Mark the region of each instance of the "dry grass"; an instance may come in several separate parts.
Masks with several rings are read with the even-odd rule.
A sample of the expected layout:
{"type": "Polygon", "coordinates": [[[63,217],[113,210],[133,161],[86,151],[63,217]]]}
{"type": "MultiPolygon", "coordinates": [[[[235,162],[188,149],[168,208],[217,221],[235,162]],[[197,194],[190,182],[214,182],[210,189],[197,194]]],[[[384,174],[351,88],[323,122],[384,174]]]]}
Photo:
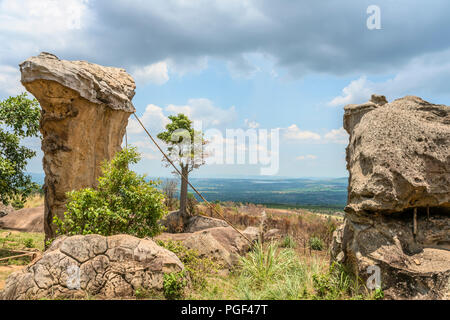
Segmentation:
{"type": "Polygon", "coordinates": [[[24,208],[33,208],[37,207],[45,205],[44,204],[44,196],[40,194],[34,194],[28,198],[24,205],[24,208]]]}
{"type": "MultiPolygon", "coordinates": [[[[301,246],[306,247],[308,242],[311,237],[317,237],[321,239],[327,248],[331,242],[333,232],[342,221],[340,217],[331,216],[322,214],[313,213],[303,209],[288,210],[286,209],[272,209],[259,205],[250,204],[237,206],[232,203],[228,202],[222,205],[216,204],[216,209],[231,223],[241,229],[251,226],[255,227],[259,227],[262,219],[262,212],[266,211],[266,229],[276,229],[280,230],[282,235],[288,235],[294,238],[301,246]]],[[[212,215],[211,209],[202,204],[198,205],[198,212],[203,215],[210,216],[212,215]]]]}
{"type": "MultiPolygon", "coordinates": [[[[1,230],[0,228],[0,258],[11,256],[11,250],[31,250],[36,249],[43,252],[44,246],[44,233],[31,233],[15,231],[1,230]]],[[[21,257],[23,258],[12,259],[0,262],[0,290],[2,290],[6,279],[10,274],[21,269],[32,260],[30,257],[21,257]]]]}

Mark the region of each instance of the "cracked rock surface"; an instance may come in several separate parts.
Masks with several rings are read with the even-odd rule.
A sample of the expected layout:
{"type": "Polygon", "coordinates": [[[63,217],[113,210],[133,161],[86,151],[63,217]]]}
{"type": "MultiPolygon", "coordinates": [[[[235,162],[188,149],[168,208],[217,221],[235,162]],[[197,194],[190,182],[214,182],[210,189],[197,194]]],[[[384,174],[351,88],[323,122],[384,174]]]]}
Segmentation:
{"type": "Polygon", "coordinates": [[[111,298],[132,297],[136,289],[144,289],[156,292],[160,292],[163,288],[163,274],[182,271],[184,266],[175,254],[159,246],[153,241],[149,239],[141,239],[127,235],[118,235],[106,237],[98,235],[87,235],[83,236],[60,237],[56,239],[42,257],[38,259],[24,269],[9,276],[6,282],[4,291],[0,293],[0,299],[37,299],[45,297],[55,298],[62,297],[69,298],[84,297],[88,295],[99,295],[111,298]]]}

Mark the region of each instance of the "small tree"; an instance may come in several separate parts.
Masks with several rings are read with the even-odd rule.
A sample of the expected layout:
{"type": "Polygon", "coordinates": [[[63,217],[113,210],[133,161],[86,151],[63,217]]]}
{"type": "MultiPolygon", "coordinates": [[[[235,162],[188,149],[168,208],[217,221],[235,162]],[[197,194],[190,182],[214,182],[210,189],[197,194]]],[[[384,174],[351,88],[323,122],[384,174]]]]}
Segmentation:
{"type": "Polygon", "coordinates": [[[29,137],[39,137],[39,131],[40,108],[36,99],[28,99],[26,93],[14,97],[10,97],[4,101],[0,101],[0,201],[7,205],[10,203],[16,208],[23,207],[23,203],[30,193],[38,189],[38,185],[32,182],[31,177],[24,173],[29,160],[36,155],[36,152],[26,147],[20,145],[22,139],[29,137]]]}
{"type": "MultiPolygon", "coordinates": [[[[192,128],[192,121],[186,116],[180,113],[176,116],[168,116],[172,123],[166,124],[166,131],[160,133],[156,136],[168,145],[167,149],[170,160],[180,167],[181,174],[186,178],[186,180],[181,177],[180,200],[180,210],[181,214],[185,219],[188,215],[186,208],[187,202],[188,186],[187,182],[189,173],[193,170],[199,167],[205,163],[205,158],[204,147],[207,143],[203,136],[203,133],[192,128]]],[[[171,165],[163,158],[167,166],[171,165]]]]}
{"type": "Polygon", "coordinates": [[[140,157],[135,148],[129,148],[118,152],[112,161],[103,163],[103,174],[98,180],[98,185],[97,189],[89,188],[68,192],[67,210],[64,214],[64,220],[54,217],[54,222],[57,226],[57,234],[100,234],[105,236],[122,233],[134,235],[138,237],[153,236],[161,232],[161,228],[158,222],[167,212],[164,202],[164,195],[156,187],[158,183],[151,181],[147,182],[144,175],[139,175],[129,169],[129,165],[139,161],[140,157]]]}

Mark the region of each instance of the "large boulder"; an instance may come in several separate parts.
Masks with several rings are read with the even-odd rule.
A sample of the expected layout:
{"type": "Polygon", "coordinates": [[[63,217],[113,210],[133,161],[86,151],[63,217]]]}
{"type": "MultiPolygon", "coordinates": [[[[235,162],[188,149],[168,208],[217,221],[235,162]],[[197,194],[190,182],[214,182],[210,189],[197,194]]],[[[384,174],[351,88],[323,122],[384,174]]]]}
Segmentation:
{"type": "Polygon", "coordinates": [[[344,127],[351,136],[347,150],[347,168],[350,174],[347,211],[358,212],[396,213],[412,207],[445,207],[450,208],[450,110],[448,106],[431,104],[417,97],[409,96],[387,103],[376,104],[377,100],[376,96],[371,101],[362,105],[349,105],[345,107],[344,127]]]}
{"type": "Polygon", "coordinates": [[[345,222],[334,234],[331,250],[333,260],[345,264],[362,279],[369,279],[376,266],[380,272],[381,286],[387,297],[395,299],[450,299],[450,110],[447,106],[431,104],[417,97],[409,96],[388,103],[383,96],[372,96],[371,101],[362,105],[349,105],[345,107],[344,126],[350,136],[347,152],[347,168],[350,174],[345,222]]]}
{"type": "Polygon", "coordinates": [[[251,227],[241,232],[246,238],[231,227],[214,227],[191,233],[164,233],[156,237],[156,239],[164,241],[180,241],[183,245],[189,249],[192,249],[198,252],[200,257],[206,257],[210,258],[222,267],[226,269],[231,269],[238,263],[240,256],[246,252],[251,248],[251,244],[248,240],[252,242],[257,241],[258,237],[258,233],[251,227]]]}
{"type": "Polygon", "coordinates": [[[182,232],[187,233],[191,233],[211,228],[220,227],[227,227],[228,223],[221,219],[214,218],[200,215],[194,216],[184,217],[180,211],[172,211],[162,219],[161,218],[160,224],[165,227],[167,232],[172,233],[178,233],[182,232]]]}
{"type": "Polygon", "coordinates": [[[149,239],[141,239],[127,235],[118,235],[106,237],[98,235],[60,237],[56,239],[42,257],[38,259],[21,271],[11,274],[7,279],[3,293],[0,292],[0,299],[24,299],[85,297],[89,295],[98,295],[110,298],[132,297],[136,289],[144,289],[150,292],[161,292],[163,288],[163,277],[165,273],[178,272],[183,270],[184,266],[175,254],[159,246],[153,241],[149,239]]]}
{"type": "Polygon", "coordinates": [[[42,53],[36,57],[32,57],[20,64],[21,80],[26,89],[36,97],[42,107],[40,125],[40,129],[43,138],[41,147],[44,153],[43,166],[45,174],[45,212],[44,225],[47,238],[54,238],[55,232],[52,222],[54,216],[62,217],[65,209],[66,199],[66,192],[87,187],[94,187],[101,172],[101,163],[112,158],[121,146],[130,114],[135,111],[131,101],[135,93],[135,83],[129,74],[124,69],[101,66],[83,61],[71,61],[61,60],[52,54],[42,53]]]}
{"type": "Polygon", "coordinates": [[[11,212],[7,215],[3,217],[0,216],[0,228],[10,229],[15,230],[26,232],[44,232],[44,206],[38,206],[40,207],[29,208],[25,208],[11,212]]]}

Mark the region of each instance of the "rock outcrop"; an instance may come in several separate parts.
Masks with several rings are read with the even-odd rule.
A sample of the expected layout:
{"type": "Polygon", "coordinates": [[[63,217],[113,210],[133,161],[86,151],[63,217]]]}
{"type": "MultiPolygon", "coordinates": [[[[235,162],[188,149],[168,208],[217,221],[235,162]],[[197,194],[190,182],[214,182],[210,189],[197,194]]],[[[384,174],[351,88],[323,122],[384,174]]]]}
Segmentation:
{"type": "Polygon", "coordinates": [[[105,67],[82,61],[71,61],[61,60],[52,54],[42,53],[38,56],[32,57],[20,64],[20,68],[22,76],[21,81],[25,88],[36,97],[42,107],[40,125],[40,130],[42,134],[43,166],[46,175],[45,182],[45,214],[44,223],[46,238],[53,238],[55,234],[52,222],[54,216],[62,217],[65,209],[67,191],[96,186],[96,180],[101,173],[101,163],[105,160],[110,160],[120,148],[130,114],[135,110],[131,102],[134,95],[135,83],[129,74],[124,69],[105,67]]]}
{"type": "Polygon", "coordinates": [[[352,271],[363,279],[368,279],[373,271],[370,266],[379,266],[381,284],[386,296],[395,299],[450,299],[450,112],[450,108],[443,105],[434,105],[412,95],[388,103],[383,96],[372,96],[371,102],[360,105],[349,105],[345,107],[344,126],[350,136],[347,152],[347,168],[350,173],[345,221],[344,225],[335,232],[332,245],[332,258],[347,265],[352,271]]]}
{"type": "Polygon", "coordinates": [[[216,227],[226,227],[229,225],[223,220],[219,219],[200,215],[188,217],[187,219],[183,217],[179,211],[172,211],[161,220],[160,224],[164,226],[167,232],[172,233],[178,233],[182,232],[186,233],[190,233],[216,227]]]}
{"type": "MultiPolygon", "coordinates": [[[[252,245],[241,235],[237,231],[230,227],[214,227],[191,233],[164,233],[156,237],[156,239],[164,241],[179,241],[186,247],[197,251],[201,257],[206,257],[210,258],[223,268],[230,269],[238,263],[240,256],[248,251],[252,245]]],[[[249,227],[242,232],[249,240],[254,241],[258,240],[258,232],[253,227],[249,227]]]]}
{"type": "Polygon", "coordinates": [[[6,281],[4,291],[0,293],[0,299],[10,300],[15,299],[64,298],[77,298],[92,295],[98,295],[110,298],[132,297],[137,289],[142,289],[157,293],[162,291],[164,274],[183,271],[184,266],[175,254],[159,246],[150,239],[141,239],[127,235],[118,235],[106,237],[95,235],[82,236],[60,237],[56,239],[42,257],[38,259],[21,271],[11,274],[6,281]]]}
{"type": "Polygon", "coordinates": [[[417,97],[408,96],[389,103],[377,104],[372,101],[362,105],[350,105],[345,107],[344,127],[351,136],[347,150],[347,168],[350,174],[347,211],[357,213],[361,212],[394,213],[413,207],[445,207],[450,208],[450,110],[448,106],[431,104],[417,97]]]}

